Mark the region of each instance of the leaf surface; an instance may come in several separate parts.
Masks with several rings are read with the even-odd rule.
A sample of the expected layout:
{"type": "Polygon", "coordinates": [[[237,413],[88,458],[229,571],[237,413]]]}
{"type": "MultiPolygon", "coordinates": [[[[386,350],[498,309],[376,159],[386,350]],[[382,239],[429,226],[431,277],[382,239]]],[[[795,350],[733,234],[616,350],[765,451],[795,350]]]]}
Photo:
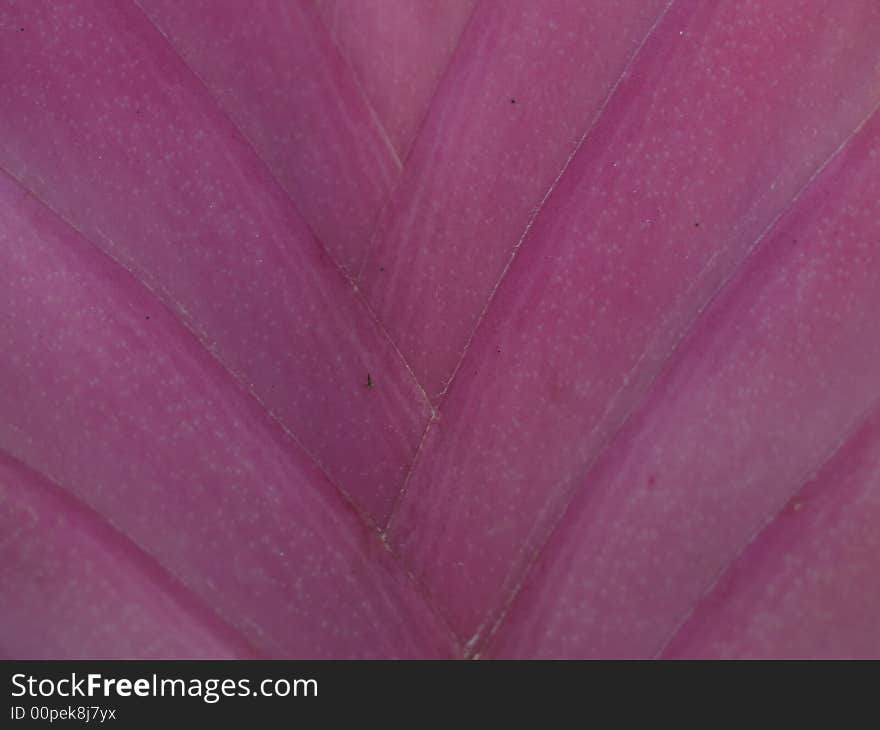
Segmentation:
{"type": "MultiPolygon", "coordinates": [[[[534,580],[503,630],[506,653],[532,655],[649,656],[658,653],[717,578],[758,533],[786,531],[778,524],[792,519],[809,533],[813,518],[809,499],[800,496],[804,484],[840,453],[880,399],[880,325],[874,313],[880,304],[880,256],[875,242],[880,234],[880,116],[875,115],[785,221],[766,239],[741,275],[712,307],[685,346],[682,357],[656,387],[647,404],[592,473],[556,533],[545,561],[531,572],[534,580]],[[545,632],[535,644],[528,624],[545,632]]],[[[839,488],[832,477],[820,488],[835,496],[821,497],[830,509],[852,511],[859,488],[839,488]]],[[[852,648],[844,621],[824,629],[824,640],[852,648]]],[[[860,597],[837,596],[841,615],[872,601],[871,591],[860,597]]],[[[773,652],[782,657],[801,653],[810,646],[780,639],[773,652]]],[[[816,563],[813,581],[832,580],[830,554],[816,563]]],[[[782,548],[768,553],[768,567],[796,557],[782,548]]],[[[805,593],[800,609],[807,619],[817,608],[805,593]]],[[[755,645],[740,644],[743,653],[768,651],[756,638],[755,645]]],[[[820,654],[823,645],[817,625],[813,646],[820,654]]],[[[835,580],[860,567],[852,561],[835,580]]],[[[841,548],[830,538],[829,554],[841,548]]],[[[756,561],[750,570],[764,570],[756,561]]],[[[784,600],[771,608],[785,609],[784,600]]]]}
{"type": "Polygon", "coordinates": [[[430,412],[420,388],[377,323],[326,254],[257,155],[164,38],[132,3],[84,2],[6,2],[2,25],[26,28],[0,47],[0,91],[5,99],[0,126],[0,165],[80,232],[140,279],[313,455],[336,483],[379,521],[386,516],[430,412]],[[377,387],[366,388],[368,375],[377,387]]]}
{"type": "Polygon", "coordinates": [[[11,657],[284,657],[331,658],[875,656],[880,648],[877,543],[880,262],[880,8],[874,0],[746,2],[734,0],[424,0],[216,0],[4,0],[0,8],[0,655],[11,657]]]}
{"type": "MultiPolygon", "coordinates": [[[[574,494],[581,490],[592,466],[627,418],[636,411],[688,331],[779,216],[802,205],[797,197],[880,103],[880,79],[877,74],[880,9],[872,2],[796,12],[803,2],[772,4],[680,2],[665,16],[537,218],[476,333],[413,470],[391,532],[392,540],[437,598],[462,637],[486,631],[574,494]]],[[[817,348],[830,344],[824,330],[817,329],[817,348]]],[[[667,427],[684,430],[688,423],[675,421],[667,427]]],[[[747,388],[748,372],[740,372],[740,383],[747,388]]]]}
{"type": "Polygon", "coordinates": [[[203,606],[196,606],[151,560],[105,524],[101,518],[76,505],[55,487],[7,457],[0,456],[0,581],[5,588],[0,593],[0,652],[11,658],[60,659],[94,656],[109,659],[144,659],[174,656],[193,658],[251,658],[254,652],[203,606]]]}
{"type": "Polygon", "coordinates": [[[477,0],[323,0],[314,1],[332,37],[353,69],[400,158],[404,159],[426,113],[435,90],[450,60],[477,0]]]}
{"type": "Polygon", "coordinates": [[[155,298],[129,274],[5,176],[0,179],[0,257],[0,338],[7,354],[0,361],[0,449],[46,475],[99,514],[157,562],[204,605],[237,630],[260,653],[267,656],[372,657],[444,655],[448,640],[373,530],[365,524],[310,458],[155,298]]]}

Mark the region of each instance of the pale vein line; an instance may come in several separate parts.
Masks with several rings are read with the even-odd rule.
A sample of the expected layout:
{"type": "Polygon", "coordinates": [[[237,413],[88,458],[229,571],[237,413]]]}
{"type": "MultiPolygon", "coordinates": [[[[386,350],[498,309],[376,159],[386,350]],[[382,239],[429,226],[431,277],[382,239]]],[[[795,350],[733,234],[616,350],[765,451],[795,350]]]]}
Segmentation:
{"type": "MultiPolygon", "coordinates": [[[[499,630],[523,585],[527,582],[543,550],[564,521],[565,516],[576,497],[585,486],[592,469],[602,456],[615,444],[628,423],[643,407],[653,389],[676,360],[681,358],[695,331],[703,321],[703,316],[711,305],[746,267],[762,242],[771,234],[782,219],[788,215],[820,177],[851,143],[852,141],[880,111],[879,103],[853,130],[817,169],[747,249],[742,259],[696,312],[695,316],[679,338],[647,387],[642,397],[600,448],[588,466],[584,485],[573,493],[560,514],[551,527],[546,539],[527,563],[520,578],[513,586],[496,619],[492,619],[493,611],[466,644],[466,650],[470,650],[479,645],[485,645],[499,630]],[[481,636],[488,626],[488,633],[481,636]]],[[[612,399],[616,400],[626,386],[626,382],[634,373],[647,354],[646,347],[612,399]]],[[[590,434],[595,432],[611,409],[610,405],[590,434]]],[[[712,260],[716,257],[717,251],[702,270],[696,281],[704,274],[712,260]]]]}
{"type": "MultiPolygon", "coordinates": [[[[403,163],[404,169],[409,159],[410,153],[416,146],[416,142],[421,135],[426,125],[436,101],[436,93],[449,74],[454,60],[460,51],[462,39],[471,25],[476,14],[476,8],[483,0],[478,0],[472,7],[468,17],[462,28],[447,62],[434,87],[431,95],[428,107],[422,116],[409,144],[403,163]]],[[[403,169],[376,218],[370,238],[359,267],[353,279],[354,284],[358,286],[362,283],[364,271],[377,244],[377,239],[381,231],[381,224],[386,215],[388,209],[396,200],[396,193],[404,178],[403,169]]]]}
{"type": "MultiPolygon", "coordinates": [[[[376,244],[376,239],[380,232],[379,226],[388,207],[394,203],[396,191],[402,179],[401,175],[379,215],[357,275],[352,284],[364,306],[382,330],[417,385],[430,409],[430,415],[420,440],[409,464],[399,491],[394,500],[381,532],[383,541],[387,542],[393,521],[406,494],[430,432],[439,417],[439,413],[408,361],[387,329],[360,291],[359,284],[362,280],[364,269],[376,244]]],[[[426,124],[438,90],[450,72],[455,58],[460,51],[462,39],[472,24],[478,7],[483,0],[477,0],[471,8],[468,17],[461,30],[445,67],[434,86],[429,107],[423,115],[408,147],[406,160],[414,147],[426,124]]]]}
{"type": "Polygon", "coordinates": [[[335,27],[339,9],[338,3],[333,5],[333,26],[331,27],[320,13],[318,13],[318,21],[326,31],[331,43],[342,61],[348,69],[355,86],[371,117],[373,123],[390,153],[398,174],[403,171],[403,160],[391,140],[386,127],[380,118],[371,99],[364,88],[362,80],[347,55],[339,44],[335,27]]]}
{"type": "Polygon", "coordinates": [[[435,410],[426,425],[416,450],[410,463],[401,487],[393,503],[383,529],[382,530],[383,538],[387,538],[391,530],[393,521],[398,512],[398,507],[403,500],[408,490],[411,479],[421,456],[431,430],[435,422],[440,417],[435,410]]]}
{"type": "Polygon", "coordinates": [[[469,11],[468,16],[461,28],[451,51],[448,56],[447,61],[442,71],[438,76],[432,88],[428,105],[418,122],[409,142],[408,147],[404,155],[404,164],[408,159],[410,150],[414,147],[415,141],[422,133],[427,123],[430,111],[434,104],[437,91],[448,76],[453,65],[453,61],[459,54],[462,40],[471,26],[476,15],[477,7],[482,4],[482,0],[476,0],[469,11]]]}

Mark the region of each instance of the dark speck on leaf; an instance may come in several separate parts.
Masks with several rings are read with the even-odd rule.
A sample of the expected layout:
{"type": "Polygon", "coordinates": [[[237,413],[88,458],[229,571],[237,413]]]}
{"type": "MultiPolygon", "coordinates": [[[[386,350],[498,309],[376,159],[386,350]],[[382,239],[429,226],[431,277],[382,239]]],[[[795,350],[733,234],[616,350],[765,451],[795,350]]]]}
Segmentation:
{"type": "Polygon", "coordinates": [[[379,266],[379,270],[380,272],[384,272],[385,270],[384,266],[379,266]]]}
{"type": "Polygon", "coordinates": [[[145,320],[150,320],[150,316],[148,315],[146,315],[145,318],[145,320]]]}
{"type": "Polygon", "coordinates": [[[374,385],[372,377],[370,373],[367,373],[366,381],[365,386],[367,389],[371,389],[375,386],[374,385]]]}
{"type": "Polygon", "coordinates": [[[515,98],[511,98],[510,101],[511,104],[516,104],[517,102],[515,98]]]}
{"type": "Polygon", "coordinates": [[[695,224],[694,224],[696,228],[699,228],[700,227],[700,223],[699,222],[695,222],[695,224]]]}

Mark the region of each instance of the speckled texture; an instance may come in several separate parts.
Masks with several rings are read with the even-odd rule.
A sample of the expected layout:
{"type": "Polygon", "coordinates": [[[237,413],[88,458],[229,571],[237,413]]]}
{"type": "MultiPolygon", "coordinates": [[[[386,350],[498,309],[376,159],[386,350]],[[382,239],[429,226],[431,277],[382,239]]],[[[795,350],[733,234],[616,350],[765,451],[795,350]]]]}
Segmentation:
{"type": "Polygon", "coordinates": [[[801,1],[784,3],[681,2],[668,14],[543,209],[482,322],[411,476],[399,515],[392,522],[392,542],[408,557],[462,635],[470,636],[492,624],[492,614],[506,599],[603,447],[638,404],[687,329],[777,216],[792,205],[792,199],[880,101],[879,7],[872,1],[809,14],[801,1]],[[840,87],[850,90],[845,102],[840,99],[840,87]]]}
{"type": "Polygon", "coordinates": [[[5,0],[0,15],[0,657],[700,657],[879,656],[878,463],[880,456],[880,9],[875,0],[559,0],[170,2],[164,0],[5,0]]]}
{"type": "MultiPolygon", "coordinates": [[[[599,465],[584,481],[576,504],[571,508],[502,633],[503,656],[651,656],[659,653],[717,577],[769,521],[811,519],[810,499],[798,500],[799,491],[880,402],[880,249],[880,114],[855,139],[806,196],[801,206],[769,236],[748,266],[702,320],[680,360],[655,388],[650,400],[599,465]]],[[[785,656],[799,653],[802,648],[781,638],[774,651],[756,640],[753,650],[785,656]]],[[[808,613],[821,608],[806,594],[798,609],[808,613]]],[[[840,493],[838,507],[846,506],[848,494],[840,493]]],[[[845,622],[824,631],[846,631],[845,622]]]]}
{"type": "Polygon", "coordinates": [[[3,4],[0,25],[25,28],[0,46],[0,94],[5,100],[0,122],[0,164],[84,235],[144,281],[299,440],[338,484],[380,521],[385,517],[429,414],[427,403],[390,342],[323,251],[256,154],[143,13],[132,4],[81,0],[74,2],[14,2],[3,4]],[[364,387],[369,373],[377,387],[364,387]]]}
{"type": "Polygon", "coordinates": [[[66,487],[156,560],[263,654],[271,656],[371,657],[442,655],[445,635],[439,631],[374,532],[368,529],[302,451],[149,293],[121,268],[5,176],[0,179],[0,340],[5,355],[0,361],[0,448],[66,487]]]}
{"type": "Polygon", "coordinates": [[[439,89],[418,140],[414,145],[396,193],[380,226],[360,280],[368,301],[389,330],[428,393],[435,401],[450,379],[478,319],[537,206],[554,181],[667,0],[625,0],[611,13],[601,12],[602,0],[563,0],[549,4],[512,0],[503,3],[483,2],[477,6],[439,89]]]}
{"type": "Polygon", "coordinates": [[[313,7],[312,0],[136,0],[138,4],[167,37],[191,70],[201,79],[289,193],[305,221],[342,267],[352,274],[358,272],[380,209],[401,172],[399,159],[352,72],[331,41],[313,7]]]}
{"type": "Polygon", "coordinates": [[[108,527],[103,519],[78,505],[54,486],[4,455],[0,455],[0,593],[0,655],[6,658],[63,659],[94,657],[109,659],[146,659],[173,656],[184,658],[254,658],[254,652],[208,610],[198,604],[146,556],[108,527]]]}
{"type": "Polygon", "coordinates": [[[661,656],[665,658],[779,658],[876,659],[880,654],[880,634],[877,630],[878,589],[877,558],[880,550],[880,419],[876,408],[867,423],[857,430],[823,470],[804,486],[710,591],[661,656]]]}

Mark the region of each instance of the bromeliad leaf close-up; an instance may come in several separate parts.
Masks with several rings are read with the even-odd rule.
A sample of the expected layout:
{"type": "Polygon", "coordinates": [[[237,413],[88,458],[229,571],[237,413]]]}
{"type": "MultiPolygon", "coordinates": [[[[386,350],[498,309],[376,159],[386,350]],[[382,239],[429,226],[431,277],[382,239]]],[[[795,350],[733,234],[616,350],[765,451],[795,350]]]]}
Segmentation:
{"type": "Polygon", "coordinates": [[[0,0],[0,655],[9,658],[880,658],[880,92],[880,5],[874,0],[255,0],[0,0]]]}

